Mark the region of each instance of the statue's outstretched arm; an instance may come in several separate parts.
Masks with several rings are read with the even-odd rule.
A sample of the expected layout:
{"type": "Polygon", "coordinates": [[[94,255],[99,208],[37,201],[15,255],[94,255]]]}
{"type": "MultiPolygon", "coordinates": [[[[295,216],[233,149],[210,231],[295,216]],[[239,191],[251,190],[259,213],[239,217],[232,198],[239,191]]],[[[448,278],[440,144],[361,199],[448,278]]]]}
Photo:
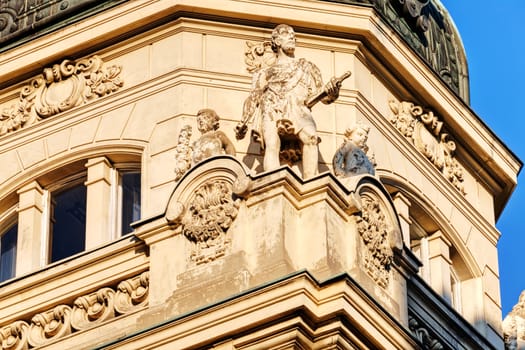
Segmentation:
{"type": "Polygon", "coordinates": [[[260,73],[255,74],[253,78],[254,79],[253,86],[252,90],[249,95],[246,99],[243,105],[243,111],[241,121],[236,125],[235,130],[236,138],[239,140],[244,138],[248,129],[248,125],[251,121],[259,105],[262,96],[263,90],[265,84],[263,80],[264,76],[261,71],[260,73]]]}

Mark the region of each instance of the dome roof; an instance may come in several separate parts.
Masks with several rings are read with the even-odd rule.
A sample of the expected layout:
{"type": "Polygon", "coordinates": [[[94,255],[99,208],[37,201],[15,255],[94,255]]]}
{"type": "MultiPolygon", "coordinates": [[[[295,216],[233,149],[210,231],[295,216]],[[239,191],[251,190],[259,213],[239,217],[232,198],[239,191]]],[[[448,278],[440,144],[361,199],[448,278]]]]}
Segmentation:
{"type": "Polygon", "coordinates": [[[333,2],[374,7],[381,16],[449,87],[466,102],[469,103],[469,92],[468,69],[464,47],[456,27],[450,15],[440,0],[323,0],[333,2]]]}

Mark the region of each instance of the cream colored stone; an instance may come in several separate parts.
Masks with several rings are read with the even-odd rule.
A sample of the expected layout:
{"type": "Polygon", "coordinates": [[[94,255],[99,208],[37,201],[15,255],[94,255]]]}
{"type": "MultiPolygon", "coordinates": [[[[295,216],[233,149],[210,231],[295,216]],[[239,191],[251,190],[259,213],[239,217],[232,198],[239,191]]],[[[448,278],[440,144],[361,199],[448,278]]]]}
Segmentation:
{"type": "Polygon", "coordinates": [[[131,103],[122,107],[118,108],[114,110],[110,110],[101,117],[99,126],[95,137],[95,141],[118,140],[122,137],[123,131],[125,127],[128,122],[134,106],[131,103]]]}
{"type": "Polygon", "coordinates": [[[19,199],[18,220],[18,234],[16,264],[16,275],[22,275],[34,271],[42,266],[44,262],[42,254],[46,246],[46,242],[42,240],[43,234],[43,225],[44,193],[38,182],[33,182],[18,190],[19,199]]]}
{"type": "Polygon", "coordinates": [[[85,145],[93,142],[100,123],[100,118],[94,118],[92,119],[88,119],[84,122],[80,124],[73,126],[71,131],[70,144],[70,148],[73,148],[85,145]]]}
{"type": "Polygon", "coordinates": [[[87,171],[87,179],[84,185],[87,187],[86,220],[86,239],[85,246],[87,250],[91,249],[109,241],[114,233],[116,227],[112,227],[114,212],[117,208],[115,195],[112,192],[112,188],[111,184],[114,179],[112,179],[111,165],[106,157],[90,158],[86,165],[87,171]]]}
{"type": "MultiPolygon", "coordinates": [[[[120,75],[125,85],[125,88],[129,88],[146,81],[151,77],[151,58],[151,50],[149,46],[144,47],[138,48],[126,54],[119,56],[116,60],[110,63],[116,63],[121,66],[126,68],[122,70],[120,75]]],[[[167,51],[172,52],[173,50],[167,51]]]]}
{"type": "Polygon", "coordinates": [[[21,160],[22,160],[22,164],[24,168],[28,168],[37,163],[43,161],[46,157],[44,144],[42,140],[38,140],[22,146],[18,148],[18,154],[21,160]]]}
{"type": "Polygon", "coordinates": [[[451,263],[449,255],[449,250],[451,243],[443,236],[441,232],[436,232],[431,235],[428,240],[430,269],[431,285],[435,291],[449,301],[451,301],[450,268],[451,263]]]}
{"type": "Polygon", "coordinates": [[[244,55],[238,55],[244,51],[245,43],[243,40],[236,38],[230,38],[225,35],[221,37],[211,34],[207,34],[203,36],[205,50],[203,60],[205,64],[204,68],[210,71],[214,71],[232,74],[245,75],[246,73],[244,61],[244,55]],[[229,62],[225,66],[224,62],[229,62]]]}
{"type": "Polygon", "coordinates": [[[70,128],[53,133],[46,138],[47,153],[49,157],[51,157],[62,153],[68,150],[69,144],[70,144],[71,130],[70,128]]]}

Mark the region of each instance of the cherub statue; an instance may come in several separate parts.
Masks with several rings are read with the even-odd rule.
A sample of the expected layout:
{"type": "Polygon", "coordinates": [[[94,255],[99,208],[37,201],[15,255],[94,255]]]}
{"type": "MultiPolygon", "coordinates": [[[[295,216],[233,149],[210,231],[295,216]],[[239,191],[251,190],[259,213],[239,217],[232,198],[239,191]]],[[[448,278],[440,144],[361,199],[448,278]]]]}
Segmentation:
{"type": "Polygon", "coordinates": [[[219,117],[213,109],[200,109],[197,114],[197,120],[198,130],[201,132],[201,136],[192,144],[192,166],[210,157],[223,154],[235,155],[236,153],[232,142],[228,138],[225,133],[219,130],[219,117]]]}
{"type": "Polygon", "coordinates": [[[333,167],[335,175],[341,177],[348,177],[361,174],[366,174],[375,175],[375,160],[373,156],[369,158],[367,154],[368,150],[368,146],[366,144],[370,128],[363,124],[359,123],[352,128],[348,128],[345,132],[345,140],[336,152],[333,158],[333,167]]]}

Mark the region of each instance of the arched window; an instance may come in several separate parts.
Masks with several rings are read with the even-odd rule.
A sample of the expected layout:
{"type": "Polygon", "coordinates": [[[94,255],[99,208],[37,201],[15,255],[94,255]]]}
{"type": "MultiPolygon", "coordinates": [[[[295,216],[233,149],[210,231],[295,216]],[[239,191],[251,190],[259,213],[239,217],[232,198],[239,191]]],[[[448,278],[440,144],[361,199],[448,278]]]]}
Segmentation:
{"type": "Polygon", "coordinates": [[[0,282],[15,276],[31,272],[50,263],[54,263],[84,251],[96,248],[133,231],[131,224],[141,218],[141,171],[140,154],[119,154],[113,157],[110,155],[79,159],[61,164],[30,179],[10,195],[9,206],[16,199],[18,203],[16,210],[4,211],[4,217],[0,216],[0,282]],[[17,247],[18,240],[29,243],[17,247]],[[16,267],[17,259],[20,263],[16,267]]]}
{"type": "Polygon", "coordinates": [[[414,191],[406,187],[400,182],[391,178],[384,180],[396,206],[403,232],[404,244],[409,247],[422,264],[418,272],[420,277],[438,294],[455,309],[468,319],[473,322],[481,310],[476,309],[469,300],[476,296],[479,291],[477,280],[482,272],[475,269],[475,263],[469,263],[468,249],[465,248],[459,235],[454,229],[432,204],[427,202],[414,191]]]}

